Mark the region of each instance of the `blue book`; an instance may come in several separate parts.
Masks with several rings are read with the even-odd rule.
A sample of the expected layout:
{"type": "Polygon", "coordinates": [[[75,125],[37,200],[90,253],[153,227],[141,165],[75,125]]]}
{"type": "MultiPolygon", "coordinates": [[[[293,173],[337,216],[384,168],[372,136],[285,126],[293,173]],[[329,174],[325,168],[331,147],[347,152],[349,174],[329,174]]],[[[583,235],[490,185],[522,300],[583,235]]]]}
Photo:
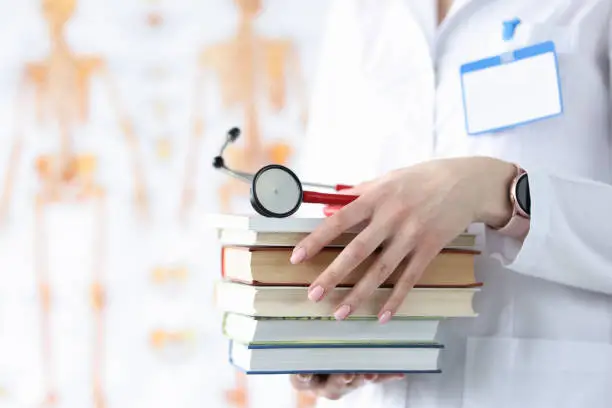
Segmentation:
{"type": "Polygon", "coordinates": [[[391,344],[387,345],[373,344],[289,344],[279,345],[245,344],[229,341],[229,360],[231,364],[247,374],[283,374],[306,373],[328,374],[333,373],[401,373],[411,374],[426,373],[440,373],[438,362],[439,354],[444,345],[436,344],[391,344]]]}

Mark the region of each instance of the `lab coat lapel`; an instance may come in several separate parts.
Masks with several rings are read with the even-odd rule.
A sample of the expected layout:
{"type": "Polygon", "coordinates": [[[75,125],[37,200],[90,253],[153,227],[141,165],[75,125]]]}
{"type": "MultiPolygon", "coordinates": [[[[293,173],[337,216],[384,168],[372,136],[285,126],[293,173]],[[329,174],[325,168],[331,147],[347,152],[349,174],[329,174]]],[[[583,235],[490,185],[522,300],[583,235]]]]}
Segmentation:
{"type": "MultiPolygon", "coordinates": [[[[374,36],[378,41],[380,46],[375,48],[380,51],[382,46],[390,41],[395,41],[394,47],[401,47],[404,51],[409,41],[413,52],[418,50],[417,55],[411,55],[411,58],[422,58],[427,56],[422,53],[423,48],[420,44],[427,44],[426,28],[423,23],[415,16],[425,14],[420,10],[423,8],[430,8],[432,3],[427,1],[417,0],[405,1],[407,0],[390,0],[383,3],[377,3],[381,0],[376,0],[375,7],[382,10],[382,18],[378,19],[379,26],[374,30],[379,34],[374,36]],[[383,36],[379,36],[382,32],[383,36]]],[[[428,56],[430,60],[434,54],[430,52],[428,56]]]]}
{"type": "MultiPolygon", "coordinates": [[[[409,22],[420,28],[420,34],[428,44],[429,52],[429,58],[434,58],[434,48],[437,26],[436,22],[437,14],[437,0],[405,0],[400,3],[402,8],[406,10],[406,14],[410,15],[409,22]]],[[[417,38],[411,38],[411,41],[415,41],[417,38]]]]}
{"type": "Polygon", "coordinates": [[[495,0],[454,0],[448,13],[447,14],[447,18],[445,18],[445,22],[448,22],[454,19],[458,16],[461,16],[465,9],[471,7],[473,3],[483,3],[483,1],[487,1],[490,2],[495,0]]]}
{"type": "Polygon", "coordinates": [[[431,50],[413,7],[431,7],[433,3],[429,0],[421,5],[403,0],[390,0],[383,2],[377,0],[375,7],[383,11],[369,27],[368,45],[364,54],[364,63],[367,86],[368,116],[374,118],[368,122],[370,127],[366,133],[378,135],[376,146],[372,148],[372,156],[377,158],[379,172],[385,172],[409,164],[423,160],[431,156],[432,139],[433,135],[432,123],[435,86],[434,67],[431,50]],[[412,104],[414,98],[420,101],[417,107],[412,104]]]}
{"type": "Polygon", "coordinates": [[[453,4],[446,17],[440,25],[437,32],[436,43],[436,55],[439,55],[439,50],[442,50],[442,47],[447,37],[458,24],[464,24],[466,15],[467,15],[478,5],[486,1],[492,1],[490,0],[454,0],[453,4]]]}

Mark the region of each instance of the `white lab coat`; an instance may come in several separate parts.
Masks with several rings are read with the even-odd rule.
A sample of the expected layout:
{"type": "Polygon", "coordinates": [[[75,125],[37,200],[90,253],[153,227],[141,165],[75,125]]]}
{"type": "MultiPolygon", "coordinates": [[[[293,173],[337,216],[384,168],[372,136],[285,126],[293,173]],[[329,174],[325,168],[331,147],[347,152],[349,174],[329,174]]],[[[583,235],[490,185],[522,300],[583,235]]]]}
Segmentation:
{"type": "Polygon", "coordinates": [[[369,386],[338,401],[320,401],[320,407],[417,408],[546,408],[608,408],[612,406],[612,146],[610,127],[610,36],[612,0],[456,0],[445,22],[436,28],[436,0],[336,0],[332,6],[313,99],[311,127],[302,149],[301,179],[320,182],[359,183],[396,168],[437,157],[488,155],[518,163],[529,171],[532,200],[532,227],[523,244],[483,227],[484,251],[477,264],[477,275],[485,286],[475,301],[478,318],[443,322],[438,337],[447,345],[440,360],[444,374],[411,376],[404,382],[369,386]],[[556,41],[565,109],[564,115],[501,132],[473,137],[465,133],[458,68],[461,64],[545,40],[556,41]],[[502,41],[502,22],[517,17],[522,20],[511,43],[502,41]]]}

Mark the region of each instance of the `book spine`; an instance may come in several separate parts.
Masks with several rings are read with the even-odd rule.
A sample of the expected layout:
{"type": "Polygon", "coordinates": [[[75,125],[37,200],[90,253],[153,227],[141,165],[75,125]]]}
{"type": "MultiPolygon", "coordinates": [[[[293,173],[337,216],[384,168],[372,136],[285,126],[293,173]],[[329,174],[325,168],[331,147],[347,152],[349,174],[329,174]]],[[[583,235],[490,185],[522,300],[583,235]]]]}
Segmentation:
{"type": "Polygon", "coordinates": [[[226,277],[225,264],[225,255],[226,249],[225,247],[221,247],[220,251],[220,255],[221,277],[224,278],[226,277]]]}
{"type": "Polygon", "coordinates": [[[227,325],[228,313],[226,312],[223,313],[222,321],[221,325],[222,335],[227,336],[227,325]]]}

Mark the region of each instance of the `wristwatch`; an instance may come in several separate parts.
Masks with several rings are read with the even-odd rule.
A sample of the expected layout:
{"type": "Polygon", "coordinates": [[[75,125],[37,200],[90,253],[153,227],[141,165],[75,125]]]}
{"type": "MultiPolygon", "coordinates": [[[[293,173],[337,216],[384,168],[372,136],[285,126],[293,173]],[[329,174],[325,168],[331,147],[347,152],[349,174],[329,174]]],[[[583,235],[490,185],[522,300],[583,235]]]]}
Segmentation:
{"type": "Polygon", "coordinates": [[[522,238],[528,233],[530,226],[530,220],[531,200],[529,186],[528,173],[516,164],[517,173],[510,186],[509,196],[512,207],[512,216],[506,225],[498,229],[501,234],[516,238],[522,238]]]}

